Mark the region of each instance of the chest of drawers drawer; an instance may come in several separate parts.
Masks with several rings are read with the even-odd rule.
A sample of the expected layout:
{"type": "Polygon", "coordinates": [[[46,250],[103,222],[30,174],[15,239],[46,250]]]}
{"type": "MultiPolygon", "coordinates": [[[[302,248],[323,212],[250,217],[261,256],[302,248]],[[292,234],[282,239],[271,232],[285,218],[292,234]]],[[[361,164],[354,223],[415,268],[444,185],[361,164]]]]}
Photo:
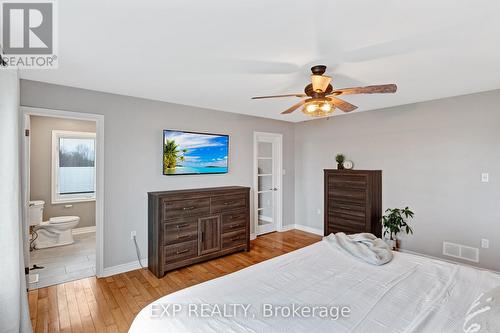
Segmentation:
{"type": "Polygon", "coordinates": [[[225,233],[237,230],[246,228],[246,227],[248,223],[248,217],[245,211],[242,212],[228,213],[226,213],[222,214],[222,233],[225,233]]]}
{"type": "Polygon", "coordinates": [[[246,196],[241,194],[231,195],[219,196],[211,198],[211,213],[218,213],[226,211],[238,210],[246,208],[247,201],[246,196]]]}
{"type": "Polygon", "coordinates": [[[197,240],[198,236],[198,220],[192,218],[185,221],[180,221],[173,223],[164,223],[163,226],[163,240],[164,245],[168,245],[183,242],[194,240],[197,240]]]}
{"type": "Polygon", "coordinates": [[[168,201],[163,201],[163,220],[166,220],[180,218],[188,216],[207,214],[210,213],[210,198],[201,198],[199,199],[180,200],[168,201]]]}
{"type": "Polygon", "coordinates": [[[198,240],[193,240],[195,241],[191,241],[170,245],[164,247],[164,256],[166,264],[187,259],[192,258],[198,255],[198,240]]]}
{"type": "Polygon", "coordinates": [[[241,230],[237,231],[226,233],[222,235],[222,249],[226,249],[234,247],[245,244],[246,242],[246,230],[241,230]]]}

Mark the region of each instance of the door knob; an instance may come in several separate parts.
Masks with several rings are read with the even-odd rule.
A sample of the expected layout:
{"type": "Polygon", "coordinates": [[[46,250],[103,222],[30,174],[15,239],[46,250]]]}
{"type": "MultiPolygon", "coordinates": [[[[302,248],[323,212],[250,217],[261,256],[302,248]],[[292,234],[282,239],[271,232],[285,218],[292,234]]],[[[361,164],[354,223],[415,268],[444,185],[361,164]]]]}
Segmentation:
{"type": "Polygon", "coordinates": [[[278,190],[278,189],[276,187],[271,190],[276,191],[278,190]]]}

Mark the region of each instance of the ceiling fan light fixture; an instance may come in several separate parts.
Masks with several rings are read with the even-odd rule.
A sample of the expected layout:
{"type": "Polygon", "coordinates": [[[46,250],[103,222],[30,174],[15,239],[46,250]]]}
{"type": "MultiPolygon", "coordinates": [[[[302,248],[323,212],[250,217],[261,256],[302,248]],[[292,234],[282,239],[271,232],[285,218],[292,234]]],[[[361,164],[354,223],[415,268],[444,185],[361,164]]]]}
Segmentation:
{"type": "Polygon", "coordinates": [[[318,110],[318,104],[314,102],[310,103],[308,103],[304,108],[307,114],[308,113],[314,112],[318,110]]]}
{"type": "Polygon", "coordinates": [[[319,110],[326,112],[330,112],[332,110],[332,106],[329,102],[325,102],[321,104],[319,108],[321,109],[319,110]]]}
{"type": "Polygon", "coordinates": [[[312,86],[314,91],[317,92],[325,92],[327,89],[332,79],[331,77],[324,75],[318,75],[314,74],[312,75],[311,76],[312,86]]]}
{"type": "Polygon", "coordinates": [[[333,113],[335,109],[334,105],[327,101],[312,101],[306,104],[305,104],[302,110],[303,113],[309,116],[316,117],[322,117],[327,116],[333,113]]]}

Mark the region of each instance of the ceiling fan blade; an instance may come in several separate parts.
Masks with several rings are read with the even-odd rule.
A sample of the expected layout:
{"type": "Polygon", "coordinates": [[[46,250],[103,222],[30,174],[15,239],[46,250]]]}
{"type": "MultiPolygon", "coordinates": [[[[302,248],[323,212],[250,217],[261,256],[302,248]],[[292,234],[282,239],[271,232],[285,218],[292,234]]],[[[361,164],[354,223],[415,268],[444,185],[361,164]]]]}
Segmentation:
{"type": "Polygon", "coordinates": [[[350,103],[332,96],[327,96],[331,101],[332,104],[337,108],[345,112],[349,112],[353,111],[358,108],[358,107],[350,103]]]}
{"type": "Polygon", "coordinates": [[[260,99],[273,98],[290,97],[306,97],[306,95],[302,93],[298,93],[296,94],[289,94],[279,95],[263,96],[259,96],[253,97],[250,99],[260,99]]]}
{"type": "Polygon", "coordinates": [[[292,106],[286,110],[280,113],[283,114],[288,114],[293,112],[300,107],[305,104],[306,100],[304,99],[297,103],[292,106]]]}
{"type": "Polygon", "coordinates": [[[377,85],[361,87],[346,88],[342,89],[337,89],[332,92],[332,94],[340,95],[355,94],[362,94],[385,93],[395,93],[398,87],[394,84],[387,84],[385,85],[377,85]]]}
{"type": "Polygon", "coordinates": [[[312,74],[311,77],[312,84],[314,91],[318,91],[325,92],[332,79],[331,77],[324,75],[316,75],[312,74]]]}

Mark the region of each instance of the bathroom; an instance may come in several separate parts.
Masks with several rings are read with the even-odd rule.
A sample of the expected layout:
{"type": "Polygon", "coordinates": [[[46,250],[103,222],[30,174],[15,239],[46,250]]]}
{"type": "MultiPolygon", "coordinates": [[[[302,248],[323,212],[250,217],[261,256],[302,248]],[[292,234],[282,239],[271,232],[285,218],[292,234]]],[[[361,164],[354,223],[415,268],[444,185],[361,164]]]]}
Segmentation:
{"type": "Polygon", "coordinates": [[[96,275],[96,217],[95,198],[96,190],[95,149],[96,123],[92,121],[30,115],[27,121],[30,130],[26,132],[28,142],[29,188],[29,203],[28,207],[30,260],[29,289],[34,289],[92,276],[96,275]]]}

